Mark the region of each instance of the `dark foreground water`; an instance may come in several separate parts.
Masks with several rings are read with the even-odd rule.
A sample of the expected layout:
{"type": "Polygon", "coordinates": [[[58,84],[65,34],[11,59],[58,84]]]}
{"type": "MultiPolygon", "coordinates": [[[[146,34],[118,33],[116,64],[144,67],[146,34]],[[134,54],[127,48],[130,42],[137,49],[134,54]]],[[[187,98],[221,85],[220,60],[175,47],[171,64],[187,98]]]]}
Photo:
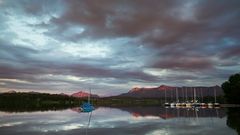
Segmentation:
{"type": "Polygon", "coordinates": [[[0,112],[0,135],[11,135],[15,134],[20,135],[41,135],[54,134],[69,135],[73,134],[84,135],[86,134],[91,135],[184,135],[188,134],[205,135],[238,135],[237,130],[239,126],[239,113],[234,111],[229,113],[229,110],[225,108],[215,109],[182,109],[172,108],[150,107],[133,107],[111,108],[100,107],[90,113],[80,113],[78,108],[57,111],[33,112],[14,113],[12,112],[0,112]]]}

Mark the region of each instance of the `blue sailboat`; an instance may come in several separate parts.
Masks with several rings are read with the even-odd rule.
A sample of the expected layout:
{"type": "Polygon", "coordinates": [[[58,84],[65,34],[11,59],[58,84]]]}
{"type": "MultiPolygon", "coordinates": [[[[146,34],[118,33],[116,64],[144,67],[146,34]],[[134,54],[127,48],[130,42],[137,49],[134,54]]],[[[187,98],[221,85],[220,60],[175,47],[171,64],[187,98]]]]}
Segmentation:
{"type": "Polygon", "coordinates": [[[94,107],[91,103],[85,102],[81,105],[81,111],[84,112],[92,112],[94,109],[94,107]]]}
{"type": "Polygon", "coordinates": [[[94,107],[90,102],[91,88],[90,90],[90,94],[88,96],[88,102],[84,102],[80,107],[82,112],[92,112],[94,109],[94,107]]]}

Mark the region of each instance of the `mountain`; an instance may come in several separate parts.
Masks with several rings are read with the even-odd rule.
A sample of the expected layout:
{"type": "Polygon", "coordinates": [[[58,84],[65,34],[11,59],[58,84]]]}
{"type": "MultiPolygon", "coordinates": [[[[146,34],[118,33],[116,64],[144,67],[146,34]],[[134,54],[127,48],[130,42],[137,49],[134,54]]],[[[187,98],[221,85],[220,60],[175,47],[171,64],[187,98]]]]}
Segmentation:
{"type": "Polygon", "coordinates": [[[3,92],[6,93],[18,93],[14,90],[9,90],[11,91],[3,92]]]}
{"type": "Polygon", "coordinates": [[[165,93],[166,95],[166,97],[170,97],[175,98],[178,93],[178,97],[183,97],[181,98],[188,97],[193,97],[194,93],[194,88],[196,92],[196,97],[203,97],[210,96],[214,96],[214,92],[216,89],[216,96],[223,95],[223,91],[220,86],[205,87],[201,86],[195,87],[178,87],[163,85],[162,85],[158,87],[146,88],[140,88],[136,87],[130,90],[129,92],[121,94],[117,97],[125,97],[144,98],[158,98],[165,97],[165,93]]]}
{"type": "MultiPolygon", "coordinates": [[[[89,95],[90,94],[82,91],[78,91],[80,92],[74,93],[70,96],[80,98],[88,97],[89,95]]],[[[99,98],[99,96],[95,94],[91,94],[91,97],[98,98],[99,98]]]]}

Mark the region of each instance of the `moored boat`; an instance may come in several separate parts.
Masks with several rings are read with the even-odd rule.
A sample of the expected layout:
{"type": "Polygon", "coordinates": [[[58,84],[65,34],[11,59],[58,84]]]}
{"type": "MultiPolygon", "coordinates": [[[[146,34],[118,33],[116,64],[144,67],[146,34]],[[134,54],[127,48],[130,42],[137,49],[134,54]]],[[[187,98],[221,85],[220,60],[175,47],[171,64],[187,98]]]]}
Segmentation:
{"type": "Polygon", "coordinates": [[[208,103],[207,106],[208,104],[208,108],[213,108],[213,103],[208,103]]]}
{"type": "Polygon", "coordinates": [[[95,109],[94,106],[90,103],[91,89],[90,92],[88,96],[88,102],[84,102],[80,107],[80,110],[83,112],[91,112],[95,109]]]}

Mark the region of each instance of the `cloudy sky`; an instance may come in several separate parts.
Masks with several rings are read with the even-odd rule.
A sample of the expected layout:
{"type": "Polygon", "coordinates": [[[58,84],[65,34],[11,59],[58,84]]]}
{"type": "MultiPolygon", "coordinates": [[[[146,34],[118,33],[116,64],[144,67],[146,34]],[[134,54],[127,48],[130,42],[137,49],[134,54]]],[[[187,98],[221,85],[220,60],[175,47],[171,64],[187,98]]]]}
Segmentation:
{"type": "Polygon", "coordinates": [[[168,0],[164,1],[154,0],[0,0],[0,91],[16,90],[21,91],[32,91],[56,93],[72,93],[84,89],[92,88],[94,93],[101,95],[111,95],[126,92],[133,87],[138,86],[144,87],[157,86],[162,84],[184,86],[197,86],[202,85],[206,86],[219,85],[228,78],[229,75],[239,72],[240,66],[240,0],[168,0]]]}

